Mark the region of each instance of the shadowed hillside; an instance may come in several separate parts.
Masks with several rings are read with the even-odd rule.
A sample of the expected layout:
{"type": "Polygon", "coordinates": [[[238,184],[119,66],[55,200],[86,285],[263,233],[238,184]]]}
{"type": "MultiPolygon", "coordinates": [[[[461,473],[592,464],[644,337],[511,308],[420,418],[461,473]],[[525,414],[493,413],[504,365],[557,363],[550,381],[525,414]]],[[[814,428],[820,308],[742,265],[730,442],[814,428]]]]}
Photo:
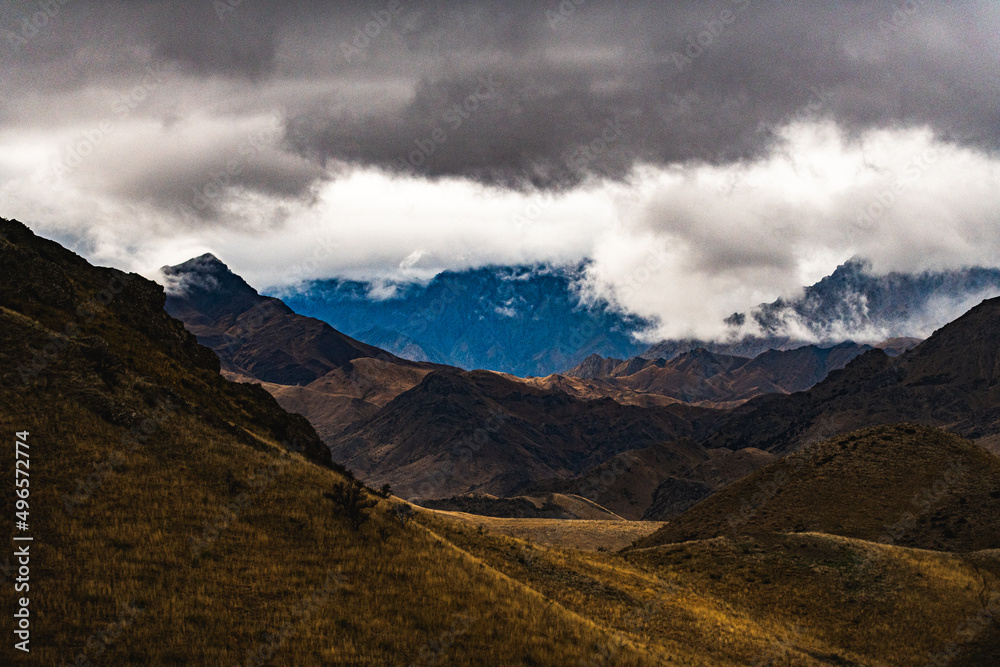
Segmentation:
{"type": "Polygon", "coordinates": [[[538,479],[573,477],[621,452],[631,449],[706,433],[718,416],[716,411],[680,405],[646,408],[622,405],[610,399],[582,401],[560,392],[537,389],[490,372],[439,371],[428,375],[421,384],[393,400],[378,413],[330,444],[335,458],[342,460],[374,485],[389,483],[403,497],[440,498],[474,491],[501,496],[512,494],[538,479]]]}
{"type": "Polygon", "coordinates": [[[922,344],[898,357],[890,358],[880,350],[869,351],[810,390],[788,396],[766,396],[753,400],[731,413],[705,445],[738,448],[749,446],[781,453],[857,428],[905,421],[940,426],[988,447],[995,446],[1000,428],[1000,298],[986,301],[938,331],[922,344]]]}
{"type": "Polygon", "coordinates": [[[572,479],[539,480],[524,491],[533,493],[552,492],[581,495],[628,519],[658,521],[670,519],[715,491],[749,474],[777,458],[771,454],[750,449],[735,452],[725,449],[706,449],[692,440],[682,439],[624,452],[572,479]]]}
{"type": "Polygon", "coordinates": [[[934,428],[903,424],[873,428],[839,436],[791,455],[756,472],[698,504],[638,545],[645,546],[742,534],[785,532],[816,532],[918,548],[951,551],[973,551],[1000,547],[1000,460],[964,439],[934,428]]]}
{"type": "Polygon", "coordinates": [[[168,286],[166,309],[219,356],[223,369],[231,378],[260,381],[286,409],[307,416],[326,440],[332,437],[349,425],[371,415],[397,395],[417,384],[436,365],[408,361],[344,335],[322,321],[296,314],[278,299],[262,296],[214,256],[205,255],[173,267],[164,267],[161,271],[168,286]]]}

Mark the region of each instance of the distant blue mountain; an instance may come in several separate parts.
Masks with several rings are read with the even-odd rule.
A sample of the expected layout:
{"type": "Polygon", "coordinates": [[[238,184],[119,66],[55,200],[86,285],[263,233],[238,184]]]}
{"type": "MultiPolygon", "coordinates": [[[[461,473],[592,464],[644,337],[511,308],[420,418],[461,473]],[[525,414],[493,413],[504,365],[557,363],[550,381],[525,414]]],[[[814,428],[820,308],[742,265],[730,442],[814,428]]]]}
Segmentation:
{"type": "MultiPolygon", "coordinates": [[[[756,329],[764,335],[792,335],[799,332],[819,341],[839,342],[849,337],[859,341],[871,342],[882,338],[906,336],[925,338],[941,327],[962,315],[985,299],[1000,295],[1000,269],[976,267],[937,272],[873,274],[869,262],[856,258],[838,267],[833,274],[806,288],[802,297],[792,300],[780,300],[754,308],[749,315],[756,329]]],[[[749,321],[737,314],[729,322],[749,321]]]]}
{"type": "Polygon", "coordinates": [[[729,334],[718,340],[668,340],[656,344],[643,354],[646,359],[671,358],[701,347],[716,353],[752,357],[771,349],[788,350],[812,343],[831,345],[847,341],[874,344],[887,339],[926,338],[939,328],[956,319],[985,299],[1000,296],[1000,269],[978,267],[936,272],[873,274],[870,262],[855,258],[840,266],[829,276],[806,288],[798,299],[781,299],[755,307],[746,313],[737,313],[728,318],[729,334]]]}
{"type": "Polygon", "coordinates": [[[294,290],[273,293],[299,313],[321,319],[349,336],[409,359],[506,372],[521,376],[542,376],[571,369],[592,354],[619,359],[638,357],[671,359],[701,346],[717,353],[754,357],[770,349],[788,350],[812,343],[832,345],[847,341],[875,344],[894,337],[924,338],[986,298],[1000,295],[1000,269],[974,268],[941,272],[873,274],[869,262],[853,259],[816,284],[805,288],[801,298],[774,301],[728,318],[729,334],[718,340],[666,340],[651,347],[636,342],[632,335],[650,328],[654,323],[622,313],[606,303],[583,305],[576,289],[585,266],[559,268],[542,266],[492,267],[440,274],[427,283],[373,283],[342,280],[315,281],[294,290]]]}
{"type": "Polygon", "coordinates": [[[523,376],[543,376],[573,367],[592,354],[623,358],[635,357],[649,346],[636,342],[631,335],[651,325],[646,321],[617,312],[606,303],[584,305],[574,287],[581,275],[582,267],[559,268],[540,266],[519,266],[443,272],[427,283],[393,283],[388,285],[344,280],[330,280],[311,282],[293,291],[274,292],[296,312],[325,321],[343,333],[406,358],[453,365],[468,369],[487,369],[523,376]]]}

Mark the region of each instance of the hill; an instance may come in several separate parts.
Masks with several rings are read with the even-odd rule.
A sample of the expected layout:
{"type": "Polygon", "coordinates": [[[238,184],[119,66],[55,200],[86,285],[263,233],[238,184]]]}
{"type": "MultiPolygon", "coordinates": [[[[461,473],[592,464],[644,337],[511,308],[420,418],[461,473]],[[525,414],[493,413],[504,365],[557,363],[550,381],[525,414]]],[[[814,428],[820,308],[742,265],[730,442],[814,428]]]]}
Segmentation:
{"type": "Polygon", "coordinates": [[[371,415],[397,395],[414,386],[437,365],[409,361],[345,335],[319,320],[298,315],[278,299],[262,296],[218,259],[210,254],[161,270],[168,290],[166,309],[219,356],[224,371],[233,379],[259,381],[285,408],[308,417],[326,440],[341,432],[345,427],[371,415]]]}
{"type": "MultiPolygon", "coordinates": [[[[593,355],[576,367],[566,371],[565,375],[590,380],[590,391],[642,396],[662,396],[699,405],[733,406],[758,396],[774,393],[788,394],[806,390],[823,380],[832,371],[842,369],[852,360],[873,347],[849,342],[831,346],[808,345],[788,350],[769,350],[758,355],[754,359],[717,353],[701,348],[682,353],[670,359],[636,357],[629,360],[605,359],[593,355]]],[[[900,342],[887,342],[886,346],[893,350],[898,349],[900,342]]]]}
{"type": "Polygon", "coordinates": [[[666,478],[687,476],[700,464],[708,460],[710,455],[705,449],[690,439],[682,439],[669,442],[659,442],[641,449],[632,449],[618,454],[571,479],[544,479],[530,485],[525,489],[526,493],[551,492],[580,495],[625,518],[635,520],[640,519],[652,501],[655,489],[666,478]]]}
{"type": "Polygon", "coordinates": [[[672,519],[705,498],[734,482],[740,480],[777,459],[775,455],[752,448],[733,451],[721,448],[705,450],[708,455],[707,459],[682,475],[669,475],[664,477],[652,492],[649,502],[640,518],[645,521],[660,521],[672,519]]]}
{"type": "Polygon", "coordinates": [[[687,406],[643,407],[623,405],[607,398],[594,401],[579,400],[559,391],[538,389],[489,371],[437,371],[426,376],[421,384],[397,397],[374,415],[330,443],[334,457],[345,462],[373,485],[388,483],[403,497],[439,498],[473,492],[503,496],[517,494],[520,489],[540,479],[573,477],[623,451],[690,436],[704,435],[720,415],[717,411],[687,406]]]}
{"type": "Polygon", "coordinates": [[[903,424],[857,431],[806,448],[761,469],[698,504],[638,545],[646,546],[743,534],[808,532],[835,535],[916,548],[964,552],[1000,548],[1000,478],[1000,460],[966,440],[932,427],[903,424]]]}
{"type": "Polygon", "coordinates": [[[779,453],[788,452],[839,433],[869,426],[907,421],[942,427],[987,446],[995,446],[1000,426],[1000,298],[986,301],[935,333],[923,343],[898,357],[890,358],[882,350],[870,350],[808,391],[785,396],[766,396],[755,399],[733,411],[706,442],[706,446],[736,449],[749,446],[779,453]]]}
{"type": "MultiPolygon", "coordinates": [[[[964,555],[911,549],[813,533],[726,537],[626,551],[614,556],[549,547],[510,537],[503,533],[537,535],[548,544],[596,544],[611,542],[620,528],[595,526],[598,522],[567,521],[564,530],[542,519],[524,520],[525,528],[518,532],[510,519],[422,517],[438,533],[476,557],[574,611],[583,611],[598,623],[621,627],[626,638],[649,648],[661,664],[760,665],[863,665],[875,667],[936,664],[993,666],[1000,633],[994,619],[1000,612],[1000,558],[995,551],[964,555]]],[[[629,664],[622,643],[599,646],[588,664],[629,664]]]]}
{"type": "Polygon", "coordinates": [[[532,494],[553,492],[583,496],[627,519],[635,520],[660,521],[670,519],[705,497],[776,459],[774,455],[750,449],[735,452],[724,449],[706,449],[690,439],[681,439],[623,452],[571,479],[545,479],[528,485],[522,492],[532,494]]]}

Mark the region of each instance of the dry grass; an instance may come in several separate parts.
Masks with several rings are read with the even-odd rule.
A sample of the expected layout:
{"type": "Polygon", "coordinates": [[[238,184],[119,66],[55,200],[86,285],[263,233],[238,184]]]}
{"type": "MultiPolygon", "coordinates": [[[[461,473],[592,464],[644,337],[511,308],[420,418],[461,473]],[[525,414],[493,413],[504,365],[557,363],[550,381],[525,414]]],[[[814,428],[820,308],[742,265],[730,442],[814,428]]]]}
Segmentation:
{"type": "MultiPolygon", "coordinates": [[[[642,647],[656,659],[708,665],[924,664],[959,636],[960,628],[1000,595],[996,574],[962,556],[894,547],[823,535],[806,534],[761,536],[736,542],[725,538],[667,546],[614,555],[543,546],[490,532],[481,533],[464,521],[428,514],[423,517],[434,529],[499,570],[642,647]]],[[[981,631],[979,639],[995,635],[996,625],[981,631]]]]}
{"type": "MultiPolygon", "coordinates": [[[[345,477],[282,447],[282,433],[310,434],[279,411],[263,391],[232,386],[206,367],[193,368],[194,353],[140,298],[81,326],[30,387],[20,383],[16,368],[66,324],[80,299],[106,276],[88,277],[86,265],[63,258],[48,268],[37,258],[21,264],[34,282],[13,284],[12,263],[0,263],[9,278],[0,287],[0,434],[30,431],[32,665],[248,665],[574,665],[921,664],[947,647],[996,595],[1000,561],[995,552],[956,555],[911,550],[822,535],[766,535],[734,541],[722,538],[615,554],[538,545],[465,520],[424,512],[405,527],[395,520],[386,499],[356,533],[323,495],[345,477]],[[29,292],[36,285],[52,297],[32,303],[29,292]]],[[[951,665],[970,664],[973,652],[987,661],[999,636],[994,622],[962,644],[951,665]]],[[[13,493],[0,494],[0,515],[14,517],[13,493]]],[[[4,564],[3,587],[11,600],[11,556],[4,564]]],[[[16,657],[10,642],[0,652],[0,664],[11,664],[16,657]]],[[[580,524],[591,546],[607,525],[595,531],[580,524]]],[[[61,257],[54,247],[43,246],[46,256],[61,257]]]]}
{"type": "Polygon", "coordinates": [[[662,526],[663,522],[649,522],[618,520],[577,520],[500,518],[437,510],[424,510],[464,521],[487,531],[491,531],[543,545],[571,548],[588,551],[618,551],[649,535],[662,526]]]}
{"type": "Polygon", "coordinates": [[[1000,547],[1000,460],[967,440],[938,429],[908,423],[867,429],[843,435],[804,449],[762,469],[701,502],[643,542],[642,546],[759,532],[819,532],[907,546],[952,551],[972,551],[1000,547]]]}
{"type": "Polygon", "coordinates": [[[63,405],[44,412],[29,400],[18,413],[0,418],[0,430],[32,429],[35,514],[33,530],[39,555],[32,561],[33,603],[38,605],[31,655],[39,664],[72,663],[78,654],[95,664],[254,664],[252,657],[274,645],[273,658],[261,664],[406,664],[426,658],[426,664],[571,664],[586,661],[593,647],[609,640],[606,632],[443,543],[416,523],[401,528],[382,502],[373,519],[355,534],[321,494],[341,477],[282,450],[275,444],[261,452],[220,436],[194,419],[182,415],[137,452],[123,452],[116,467],[69,516],[60,510],[60,499],[94,463],[106,460],[119,435],[83,411],[63,405]],[[135,617],[113,642],[95,638],[118,621],[135,617]],[[192,550],[190,539],[208,541],[199,554],[192,550]],[[428,659],[434,646],[442,650],[439,663],[428,659]]]}

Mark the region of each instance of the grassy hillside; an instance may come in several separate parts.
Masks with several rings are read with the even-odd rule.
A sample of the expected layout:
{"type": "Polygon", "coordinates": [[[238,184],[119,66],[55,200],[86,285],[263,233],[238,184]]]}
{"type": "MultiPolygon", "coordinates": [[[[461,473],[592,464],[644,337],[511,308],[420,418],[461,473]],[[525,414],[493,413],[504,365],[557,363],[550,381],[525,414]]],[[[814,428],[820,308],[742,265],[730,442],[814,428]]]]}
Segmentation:
{"type": "MultiPolygon", "coordinates": [[[[102,292],[124,276],[91,266],[13,223],[0,223],[0,429],[10,441],[26,430],[30,454],[29,516],[30,554],[31,654],[20,654],[8,643],[0,651],[0,664],[153,665],[573,665],[922,664],[946,653],[953,665],[987,664],[998,635],[982,614],[1000,607],[997,551],[956,556],[811,534],[710,540],[614,554],[539,546],[462,520],[419,510],[417,520],[398,521],[400,501],[363,494],[377,503],[356,531],[329,495],[349,474],[324,460],[315,431],[302,419],[283,412],[263,389],[225,381],[214,358],[162,312],[163,291],[133,276],[125,288],[102,292]]],[[[13,614],[14,558],[0,555],[3,613],[13,614]]],[[[13,522],[14,496],[6,484],[0,508],[13,522]]]]}
{"type": "Polygon", "coordinates": [[[993,665],[991,648],[1000,637],[1000,585],[997,578],[1000,554],[983,552],[970,556],[916,550],[818,534],[777,534],[707,540],[630,551],[620,556],[543,546],[437,515],[425,515],[420,521],[490,566],[528,585],[565,607],[618,632],[612,643],[600,647],[587,665],[622,664],[628,648],[639,646],[658,661],[650,664],[729,665],[923,665],[947,656],[949,665],[993,665]]]}
{"type": "Polygon", "coordinates": [[[646,546],[728,535],[773,532],[817,532],[928,549],[963,551],[1000,548],[1000,459],[965,440],[935,428],[904,424],[868,429],[844,435],[805,449],[768,466],[703,501],[640,544],[646,546]]]}
{"type": "MultiPolygon", "coordinates": [[[[136,276],[127,279],[128,288],[101,295],[105,285],[124,278],[117,272],[94,268],[55,245],[33,237],[24,227],[4,221],[0,252],[3,279],[0,296],[0,433],[30,432],[31,629],[32,664],[432,664],[564,664],[587,660],[591,646],[610,640],[611,634],[472,560],[416,524],[400,525],[383,501],[357,533],[324,495],[346,477],[337,469],[320,466],[302,456],[320,441],[305,421],[281,411],[263,390],[222,380],[213,357],[162,312],[162,290],[136,276]],[[53,340],[52,354],[22,378],[25,362],[53,340]],[[106,302],[92,318],[77,315],[91,299],[106,302]]],[[[12,487],[0,500],[5,516],[14,517],[12,487]]],[[[18,657],[9,642],[2,648],[5,663],[18,657]]],[[[3,564],[7,584],[13,575],[10,557],[3,564]]],[[[5,595],[4,610],[12,613],[13,595],[5,595]]]]}

